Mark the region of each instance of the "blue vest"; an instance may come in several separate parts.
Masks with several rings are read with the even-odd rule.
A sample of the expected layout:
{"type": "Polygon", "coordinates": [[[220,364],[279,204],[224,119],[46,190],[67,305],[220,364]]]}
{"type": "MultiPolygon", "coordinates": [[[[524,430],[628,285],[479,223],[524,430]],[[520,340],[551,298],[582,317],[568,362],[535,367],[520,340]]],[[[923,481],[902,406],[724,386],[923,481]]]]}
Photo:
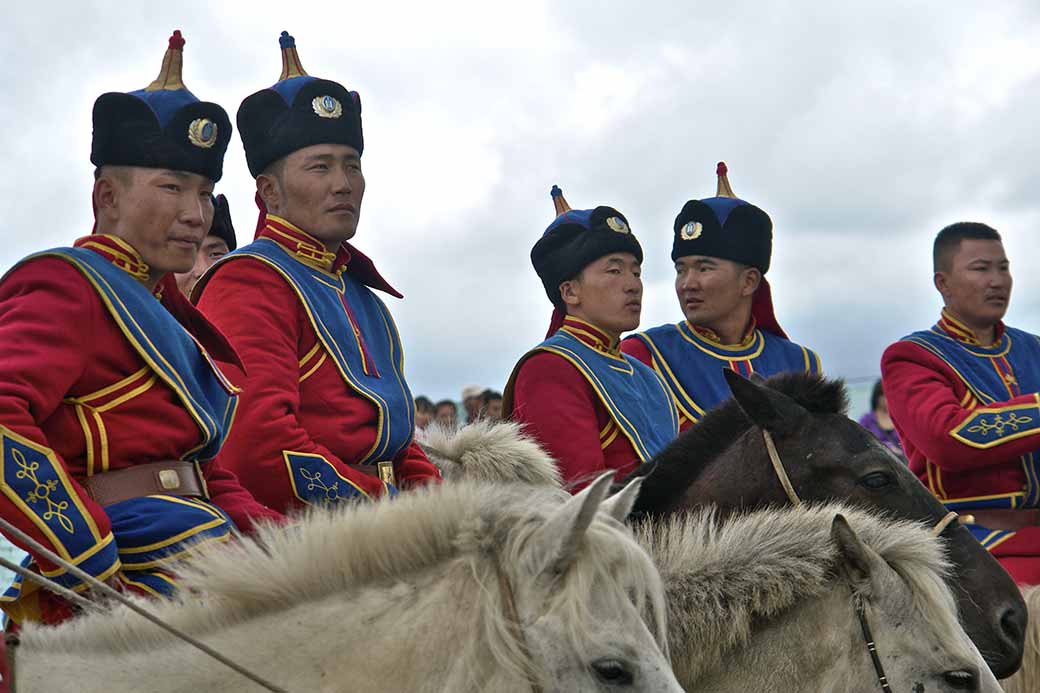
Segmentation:
{"type": "MultiPolygon", "coordinates": [[[[371,464],[396,458],[413,440],[415,410],[413,398],[404,376],[403,350],[395,324],[387,308],[373,291],[345,272],[341,274],[329,273],[300,262],[274,241],[262,238],[229,255],[222,263],[240,257],[252,257],[274,268],[296,292],[323,347],[335,364],[346,385],[375,406],[378,412],[378,429],[374,445],[362,459],[351,461],[358,464],[371,464]],[[344,307],[344,302],[349,306],[369,349],[369,356],[377,371],[366,374],[362,351],[344,307]]],[[[294,475],[311,463],[302,459],[294,475]]],[[[302,485],[308,478],[302,477],[295,482],[302,485]]]]}
{"type": "Polygon", "coordinates": [[[650,351],[654,369],[663,375],[682,415],[692,422],[698,421],[706,412],[732,396],[723,374],[723,369],[732,368],[746,375],[753,371],[767,377],[783,372],[820,373],[820,359],[813,351],[770,333],[755,329],[751,345],[733,347],[716,344],[705,340],[684,321],[677,324],[666,324],[631,336],[642,341],[650,351]],[[734,364],[745,363],[744,371],[736,368],[734,364]]]}
{"type": "MultiPolygon", "coordinates": [[[[201,346],[142,284],[95,252],[82,248],[60,248],[31,255],[24,261],[47,256],[58,257],[79,270],[97,292],[116,324],[145,363],[175,394],[200,429],[200,444],[181,456],[202,466],[217,454],[230,429],[237,403],[237,389],[229,383],[201,346]]],[[[174,585],[155,568],[186,550],[191,542],[227,540],[235,530],[232,521],[216,506],[204,500],[166,496],[149,496],[131,499],[106,507],[125,579],[147,591],[170,595],[174,585]]],[[[36,521],[50,528],[68,557],[83,556],[101,539],[89,514],[83,508],[66,472],[51,450],[18,436],[2,436],[3,478],[5,487],[26,500],[23,504],[31,514],[41,484],[52,488],[47,496],[49,509],[63,508],[64,512],[40,514],[36,521]]],[[[115,560],[110,549],[96,551],[79,562],[80,568],[99,575],[115,560]]],[[[83,583],[63,570],[47,575],[65,587],[78,588],[83,583]]],[[[0,600],[13,602],[22,592],[22,581],[19,577],[0,600]]]]}
{"type": "Polygon", "coordinates": [[[679,430],[678,414],[663,380],[652,370],[629,355],[611,356],[589,346],[571,334],[560,330],[529,352],[514,369],[514,377],[527,357],[541,351],[550,352],[564,358],[582,374],[592,387],[614,422],[629,441],[641,462],[647,462],[677,437],[679,430]]]}
{"type": "MultiPolygon", "coordinates": [[[[937,326],[929,330],[916,332],[903,338],[925,349],[942,360],[957,374],[981,406],[950,434],[966,445],[978,448],[995,447],[1009,438],[1035,434],[1040,428],[1040,405],[1033,403],[1012,406],[995,411],[986,407],[996,402],[1004,402],[1023,393],[1040,392],[1040,337],[1008,327],[997,344],[991,347],[966,344],[951,337],[937,326]],[[1013,369],[1016,381],[1014,385],[1005,382],[995,367],[992,359],[1004,357],[1013,369]]],[[[965,499],[946,503],[951,509],[1037,507],[1040,503],[1040,451],[1021,456],[1021,460],[1028,484],[1023,494],[1013,494],[984,498],[965,499]]]]}

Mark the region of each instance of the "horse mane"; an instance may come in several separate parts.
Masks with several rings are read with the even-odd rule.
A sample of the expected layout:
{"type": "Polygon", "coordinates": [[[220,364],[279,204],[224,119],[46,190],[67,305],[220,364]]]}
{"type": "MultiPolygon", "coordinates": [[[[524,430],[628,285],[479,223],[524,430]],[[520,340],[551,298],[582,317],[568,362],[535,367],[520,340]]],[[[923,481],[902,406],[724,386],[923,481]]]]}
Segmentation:
{"type": "MultiPolygon", "coordinates": [[[[481,628],[477,647],[468,649],[521,676],[528,676],[526,658],[507,618],[498,583],[498,565],[513,582],[535,579],[522,573],[533,560],[525,551],[529,539],[570,495],[561,490],[516,484],[491,485],[465,481],[416,489],[388,501],[313,509],[288,526],[262,525],[254,535],[226,545],[199,545],[192,556],[177,567],[179,591],[169,600],[140,599],[141,604],[169,623],[198,637],[300,604],[337,596],[347,598],[365,589],[396,583],[443,565],[457,585],[472,578],[481,620],[466,627],[481,628]]],[[[582,615],[590,586],[615,592],[617,597],[635,603],[666,652],[665,607],[661,583],[654,565],[625,526],[599,515],[586,532],[572,564],[550,597],[550,606],[582,615]]],[[[174,638],[120,605],[109,611],[85,614],[55,629],[26,624],[22,645],[43,652],[95,652],[114,656],[170,647],[174,638]]]]}
{"type": "Polygon", "coordinates": [[[441,471],[444,478],[450,481],[465,479],[502,483],[516,482],[540,486],[562,487],[562,481],[557,465],[532,436],[523,435],[523,425],[514,422],[479,420],[456,431],[450,431],[434,423],[417,435],[416,439],[428,457],[441,471]]]}
{"type": "MultiPolygon", "coordinates": [[[[636,514],[665,510],[676,498],[676,489],[687,489],[708,466],[754,424],[735,400],[731,398],[709,411],[694,425],[682,433],[653,459],[636,470],[632,476],[650,475],[644,484],[634,510],[636,514]]],[[[819,415],[836,414],[847,414],[848,398],[843,379],[827,379],[820,375],[801,372],[785,372],[768,378],[764,385],[789,397],[811,413],[819,415]]]]}
{"type": "Polygon", "coordinates": [[[843,514],[862,542],[875,551],[909,584],[915,608],[924,613],[937,632],[953,632],[957,627],[955,603],[943,579],[949,568],[940,545],[922,525],[907,521],[898,521],[838,502],[794,508],[768,509],[728,516],[723,522],[712,508],[683,512],[651,521],[643,520],[636,528],[637,536],[655,560],[665,585],[673,666],[680,681],[692,681],[707,671],[720,667],[727,652],[747,644],[754,631],[791,608],[801,608],[805,600],[821,597],[843,583],[838,572],[838,553],[830,534],[835,514],[843,514]],[[682,643],[690,645],[691,652],[679,652],[682,643]]]}

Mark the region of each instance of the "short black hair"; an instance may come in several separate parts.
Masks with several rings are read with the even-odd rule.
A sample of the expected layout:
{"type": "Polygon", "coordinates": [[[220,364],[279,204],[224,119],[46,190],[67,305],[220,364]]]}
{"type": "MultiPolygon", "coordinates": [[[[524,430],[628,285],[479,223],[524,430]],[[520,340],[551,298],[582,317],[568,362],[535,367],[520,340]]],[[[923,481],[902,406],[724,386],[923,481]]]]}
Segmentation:
{"type": "Polygon", "coordinates": [[[947,226],[938,233],[933,244],[933,272],[949,271],[951,259],[958,249],[962,240],[991,240],[1002,241],[1000,234],[993,228],[985,224],[977,222],[958,222],[947,226]]]}
{"type": "Polygon", "coordinates": [[[870,399],[870,408],[871,412],[876,411],[880,399],[884,394],[882,384],[882,380],[878,379],[873,387],[870,399]]]}
{"type": "Polygon", "coordinates": [[[453,410],[457,413],[458,411],[458,407],[456,403],[452,400],[448,399],[443,399],[445,400],[438,401],[435,406],[435,410],[439,409],[443,406],[451,406],[453,410]]]}
{"type": "Polygon", "coordinates": [[[421,395],[415,398],[414,402],[417,412],[433,412],[435,409],[433,402],[425,396],[421,395]]]}
{"type": "Polygon", "coordinates": [[[481,394],[481,398],[482,404],[486,406],[486,405],[492,401],[499,401],[503,399],[503,395],[501,393],[491,389],[487,389],[481,394]]]}

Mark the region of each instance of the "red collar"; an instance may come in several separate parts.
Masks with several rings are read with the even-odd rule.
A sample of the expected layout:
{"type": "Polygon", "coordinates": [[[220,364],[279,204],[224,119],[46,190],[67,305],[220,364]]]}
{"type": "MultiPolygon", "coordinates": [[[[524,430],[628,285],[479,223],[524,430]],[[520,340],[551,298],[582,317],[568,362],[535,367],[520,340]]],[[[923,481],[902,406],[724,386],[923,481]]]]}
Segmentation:
{"type": "Polygon", "coordinates": [[[613,342],[610,336],[598,327],[582,319],[570,315],[566,316],[560,329],[568,333],[594,349],[616,356],[620,356],[619,343],[613,342]]]}
{"type": "MultiPolygon", "coordinates": [[[[720,338],[717,333],[709,328],[691,324],[687,321],[688,326],[705,340],[716,345],[722,345],[720,338]]],[[[753,315],[748,327],[739,344],[733,345],[723,345],[740,348],[745,348],[750,346],[754,339],[756,327],[756,322],[753,315]]]]}
{"type": "Polygon", "coordinates": [[[938,325],[948,336],[958,341],[969,345],[987,347],[993,346],[1000,342],[1005,330],[1005,324],[1001,321],[997,323],[994,334],[994,343],[989,345],[981,344],[977,338],[973,330],[962,322],[958,320],[945,308],[943,308],[938,325]]]}
{"type": "Polygon", "coordinates": [[[351,275],[365,285],[399,298],[404,297],[384,279],[375,267],[371,259],[346,242],[342,242],[336,253],[332,253],[318,240],[290,222],[278,216],[268,213],[265,218],[263,227],[257,231],[255,238],[266,238],[277,243],[302,263],[331,274],[342,274],[349,271],[351,275]]]}
{"type": "MultiPolygon", "coordinates": [[[[111,235],[94,233],[94,234],[77,239],[73,246],[79,248],[87,248],[100,255],[139,281],[143,282],[149,278],[150,268],[137,251],[128,243],[119,237],[111,235]]],[[[156,290],[157,295],[161,291],[157,285],[156,290]]]]}

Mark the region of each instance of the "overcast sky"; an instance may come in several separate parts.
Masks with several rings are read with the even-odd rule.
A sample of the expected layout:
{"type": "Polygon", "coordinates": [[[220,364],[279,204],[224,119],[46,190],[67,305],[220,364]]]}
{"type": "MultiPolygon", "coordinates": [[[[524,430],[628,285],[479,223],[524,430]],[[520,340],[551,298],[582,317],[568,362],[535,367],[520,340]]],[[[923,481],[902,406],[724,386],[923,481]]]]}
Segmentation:
{"type": "MultiPolygon", "coordinates": [[[[773,289],[779,319],[794,340],[818,350],[830,375],[874,376],[885,345],[936,320],[941,302],[931,284],[930,249],[934,234],[946,223],[968,219],[989,222],[1003,233],[1016,281],[1008,323],[1040,333],[1040,280],[1030,268],[1038,253],[1040,141],[1034,133],[1040,97],[1040,8],[1030,3],[924,2],[538,2],[202,3],[79,2],[48,10],[44,3],[14,3],[4,13],[0,147],[5,160],[2,196],[6,218],[0,271],[32,251],[69,243],[91,229],[90,112],[100,92],[141,89],[156,76],[170,31],[181,28],[186,38],[184,83],[201,99],[220,102],[233,118],[242,98],[275,82],[281,69],[277,37],[283,28],[295,36],[302,63],[309,74],[338,81],[362,94],[367,188],[356,242],[407,297],[387,300],[404,337],[409,378],[414,394],[457,398],[460,387],[471,382],[500,389],[517,357],[542,339],[551,308],[529,261],[530,248],[553,217],[548,188],[558,182],[575,209],[608,204],[624,212],[646,251],[643,327],[681,320],[669,257],[672,221],[685,200],[714,195],[716,161],[726,160],[735,193],[767,210],[774,222],[773,289]]],[[[240,244],[250,241],[255,222],[254,191],[237,133],[230,145],[218,191],[228,195],[240,244]]]]}

